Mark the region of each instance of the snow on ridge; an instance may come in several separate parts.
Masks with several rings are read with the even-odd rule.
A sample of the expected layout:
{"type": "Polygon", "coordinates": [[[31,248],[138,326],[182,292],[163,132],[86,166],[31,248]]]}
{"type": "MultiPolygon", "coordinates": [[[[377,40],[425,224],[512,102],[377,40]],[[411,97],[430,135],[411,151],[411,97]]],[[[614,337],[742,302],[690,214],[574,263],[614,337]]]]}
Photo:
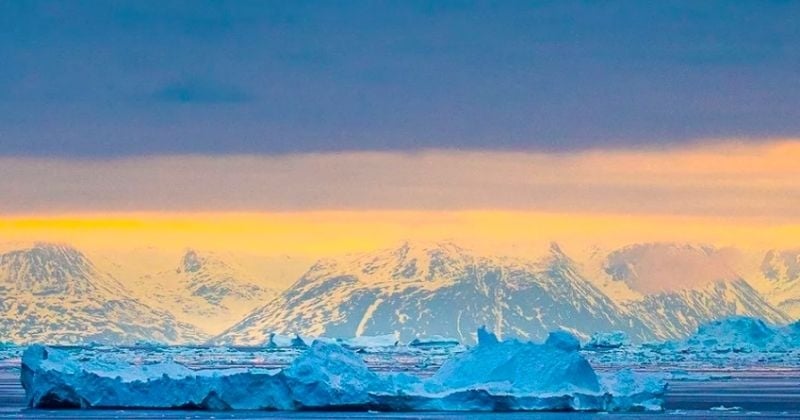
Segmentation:
{"type": "Polygon", "coordinates": [[[578,266],[555,244],[544,258],[533,261],[521,258],[485,257],[449,243],[420,244],[406,242],[397,247],[370,253],[363,253],[336,261],[320,261],[279,297],[254,311],[216,338],[213,342],[254,343],[263,342],[268,331],[286,334],[298,332],[305,335],[343,337],[363,335],[399,334],[405,342],[421,335],[438,335],[459,337],[468,342],[475,338],[470,333],[480,325],[491,325],[499,334],[532,339],[543,339],[552,328],[563,327],[587,334],[598,329],[627,327],[639,338],[648,334],[638,321],[625,315],[619,307],[581,275],[578,266]]]}
{"type": "MultiPolygon", "coordinates": [[[[594,275],[553,241],[547,253],[529,257],[510,257],[482,254],[448,241],[407,241],[387,249],[317,262],[282,294],[262,293],[247,272],[212,253],[188,249],[172,269],[153,274],[148,296],[139,290],[135,296],[110,274],[100,273],[89,258],[68,245],[39,243],[0,256],[0,290],[14,299],[6,299],[3,310],[15,313],[4,322],[13,324],[0,339],[20,341],[25,333],[33,337],[28,341],[69,342],[134,340],[173,342],[196,341],[203,335],[221,334],[212,342],[247,344],[266,343],[269,333],[348,337],[399,334],[405,343],[419,336],[447,335],[468,343],[474,340],[473,330],[480,325],[490,325],[502,336],[542,340],[550,329],[563,328],[585,339],[598,330],[624,330],[634,342],[655,339],[674,339],[688,336],[703,322],[734,315],[756,316],[778,325],[794,320],[781,310],[791,311],[792,302],[800,302],[799,288],[783,290],[781,285],[795,286],[792,254],[774,252],[764,273],[775,272],[774,287],[783,294],[764,296],[739,275],[679,289],[617,299],[594,275]],[[51,294],[54,299],[66,296],[90,302],[77,312],[56,301],[47,315],[31,302],[51,294]],[[62,333],[41,330],[46,323],[60,326],[62,333]],[[166,322],[139,322],[157,317],[166,322]],[[181,290],[166,290],[177,285],[181,290]]],[[[674,249],[702,257],[719,252],[713,248],[687,244],[638,244],[604,254],[630,257],[630,249],[674,249]]]]}
{"type": "Polygon", "coordinates": [[[68,246],[39,243],[30,248],[12,251],[0,255],[0,286],[3,292],[4,299],[0,308],[0,340],[6,340],[21,344],[35,342],[73,344],[94,341],[118,343],[131,343],[141,340],[154,340],[173,343],[180,342],[199,342],[204,340],[204,336],[189,325],[178,322],[167,312],[153,308],[132,297],[131,292],[110,275],[99,272],[88,258],[78,250],[68,246]]]}
{"type": "MultiPolygon", "coordinates": [[[[673,339],[688,336],[700,323],[733,315],[759,316],[773,323],[788,323],[791,319],[774,307],[746,281],[725,266],[721,267],[727,278],[650,294],[628,294],[624,300],[612,300],[600,283],[585,278],[583,266],[568,256],[556,242],[552,243],[547,254],[533,258],[485,256],[450,243],[405,242],[393,248],[332,260],[319,261],[294,284],[276,299],[257,309],[217,338],[222,342],[257,342],[263,339],[263,331],[342,336],[398,333],[407,341],[418,335],[445,335],[471,342],[470,331],[482,324],[490,325],[502,335],[542,339],[549,329],[564,328],[586,339],[597,330],[623,330],[636,342],[655,339],[673,339]],[[557,303],[547,303],[548,295],[573,309],[559,309],[557,303]]],[[[656,255],[665,249],[680,259],[688,252],[697,263],[721,252],[712,247],[687,244],[654,243],[633,245],[606,254],[626,258],[635,257],[641,248],[656,255]]]]}
{"type": "Polygon", "coordinates": [[[800,249],[778,250],[772,250],[768,251],[764,256],[759,267],[763,276],[767,279],[771,287],[769,297],[776,302],[777,307],[789,314],[795,318],[800,318],[800,249]]]}
{"type": "Polygon", "coordinates": [[[760,317],[773,324],[787,324],[793,320],[788,316],[768,303],[764,298],[742,278],[729,281],[719,281],[695,288],[649,295],[638,301],[632,302],[627,309],[644,322],[658,339],[673,339],[685,337],[694,332],[698,326],[704,323],[737,315],[760,317]]]}
{"type": "Polygon", "coordinates": [[[141,298],[150,304],[172,313],[182,321],[194,325],[210,335],[217,334],[225,328],[238,321],[251,310],[275,296],[275,291],[262,287],[245,271],[212,252],[202,252],[192,249],[187,249],[174,269],[147,275],[143,280],[149,283],[149,287],[140,292],[141,298]]]}

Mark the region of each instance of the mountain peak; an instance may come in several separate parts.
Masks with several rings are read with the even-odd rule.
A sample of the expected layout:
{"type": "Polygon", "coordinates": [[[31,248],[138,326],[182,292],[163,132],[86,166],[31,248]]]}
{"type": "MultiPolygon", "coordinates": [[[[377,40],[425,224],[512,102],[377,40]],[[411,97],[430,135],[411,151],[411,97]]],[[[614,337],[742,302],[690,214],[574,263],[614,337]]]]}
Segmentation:
{"type": "Polygon", "coordinates": [[[551,241],[549,245],[550,253],[557,256],[566,256],[565,254],[558,243],[554,241],[551,241]]]}
{"type": "Polygon", "coordinates": [[[202,261],[200,257],[197,252],[193,249],[188,249],[184,254],[180,266],[183,271],[189,273],[193,273],[199,271],[202,267],[202,261]]]}
{"type": "Polygon", "coordinates": [[[17,278],[23,278],[34,279],[40,283],[45,282],[62,282],[59,280],[69,277],[84,277],[86,273],[95,270],[92,264],[78,249],[62,244],[39,242],[30,247],[7,252],[0,256],[0,266],[6,266],[8,275],[17,278]]]}
{"type": "Polygon", "coordinates": [[[395,254],[399,256],[414,255],[418,255],[423,253],[444,252],[458,254],[467,252],[465,249],[453,242],[448,240],[431,241],[421,240],[406,240],[401,242],[397,245],[388,249],[393,249],[395,254]]]}
{"type": "Polygon", "coordinates": [[[36,242],[33,246],[27,249],[20,250],[20,251],[48,257],[53,259],[73,261],[78,260],[87,260],[85,256],[77,249],[69,245],[61,243],[41,242],[36,242]]]}
{"type": "Polygon", "coordinates": [[[360,256],[356,261],[359,267],[359,271],[366,277],[381,280],[404,278],[423,278],[427,280],[446,275],[458,267],[473,261],[473,256],[462,248],[451,242],[404,241],[399,246],[360,256]]]}

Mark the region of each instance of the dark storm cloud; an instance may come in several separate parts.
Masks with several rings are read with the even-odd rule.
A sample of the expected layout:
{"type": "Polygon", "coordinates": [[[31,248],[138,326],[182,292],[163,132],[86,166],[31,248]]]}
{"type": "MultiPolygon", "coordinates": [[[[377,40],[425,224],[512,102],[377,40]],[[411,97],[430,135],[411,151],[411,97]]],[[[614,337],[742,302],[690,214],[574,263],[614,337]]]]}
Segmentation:
{"type": "Polygon", "coordinates": [[[0,2],[0,155],[105,157],[133,155],[263,153],[356,150],[410,150],[437,148],[567,151],[594,148],[662,145],[708,138],[759,139],[800,135],[800,4],[780,1],[543,2],[437,2],[85,1],[8,1],[0,2]]]}

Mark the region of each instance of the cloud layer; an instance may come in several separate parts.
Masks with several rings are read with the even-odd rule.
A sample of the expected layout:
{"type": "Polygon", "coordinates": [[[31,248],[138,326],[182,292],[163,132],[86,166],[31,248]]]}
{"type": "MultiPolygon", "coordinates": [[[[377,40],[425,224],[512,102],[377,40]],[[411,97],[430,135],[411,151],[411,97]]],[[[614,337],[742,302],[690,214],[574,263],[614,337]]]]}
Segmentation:
{"type": "Polygon", "coordinates": [[[596,148],[686,144],[697,138],[740,137],[752,140],[800,136],[800,78],[796,77],[800,54],[800,1],[733,1],[590,2],[575,0],[523,2],[361,1],[336,2],[180,1],[26,1],[0,1],[0,155],[51,157],[115,157],[176,154],[266,154],[349,151],[411,151],[440,148],[540,151],[570,151],[596,148]]]}
{"type": "Polygon", "coordinates": [[[549,212],[708,216],[722,218],[758,218],[771,221],[798,222],[800,203],[800,164],[800,141],[789,141],[751,147],[732,142],[672,150],[587,152],[577,154],[464,151],[430,151],[415,153],[340,153],[270,156],[177,156],[99,160],[0,158],[0,212],[8,214],[150,211],[173,212],[352,210],[517,210],[549,212]]]}

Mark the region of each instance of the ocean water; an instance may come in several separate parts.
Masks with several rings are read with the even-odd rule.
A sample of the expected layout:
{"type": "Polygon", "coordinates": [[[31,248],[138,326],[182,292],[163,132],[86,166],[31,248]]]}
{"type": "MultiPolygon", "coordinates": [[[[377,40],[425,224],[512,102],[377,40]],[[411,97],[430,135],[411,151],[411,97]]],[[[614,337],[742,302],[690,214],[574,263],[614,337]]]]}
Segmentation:
{"type": "MultiPolygon", "coordinates": [[[[426,413],[329,412],[212,412],[169,410],[34,410],[25,407],[24,391],[20,384],[19,358],[10,358],[0,361],[0,418],[41,419],[251,419],[269,418],[316,419],[339,418],[418,419],[523,419],[607,418],[612,417],[637,418],[672,418],[676,417],[709,418],[800,418],[800,365],[800,360],[778,365],[756,364],[731,368],[719,363],[713,366],[693,363],[688,365],[679,363],[650,365],[645,361],[633,367],[638,370],[682,371],[686,375],[669,381],[665,399],[665,411],[660,413],[461,413],[434,412],[426,413]]],[[[101,349],[77,349],[84,352],[117,352],[119,357],[155,359],[168,357],[199,369],[238,366],[281,367],[291,360],[297,352],[289,350],[220,349],[188,348],[150,350],[142,349],[101,349]]],[[[449,356],[448,351],[432,350],[410,352],[394,351],[364,354],[365,360],[376,370],[403,370],[422,375],[431,374],[449,356]]],[[[597,369],[617,369],[624,366],[612,363],[596,366],[597,369]]]]}

